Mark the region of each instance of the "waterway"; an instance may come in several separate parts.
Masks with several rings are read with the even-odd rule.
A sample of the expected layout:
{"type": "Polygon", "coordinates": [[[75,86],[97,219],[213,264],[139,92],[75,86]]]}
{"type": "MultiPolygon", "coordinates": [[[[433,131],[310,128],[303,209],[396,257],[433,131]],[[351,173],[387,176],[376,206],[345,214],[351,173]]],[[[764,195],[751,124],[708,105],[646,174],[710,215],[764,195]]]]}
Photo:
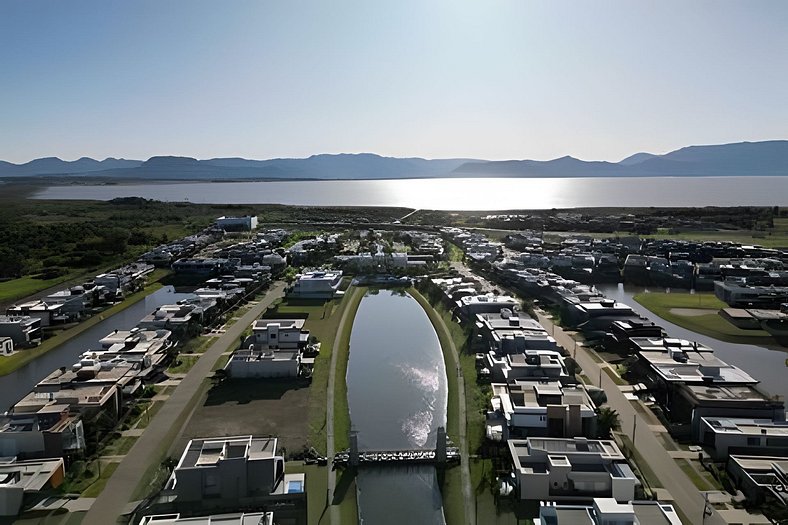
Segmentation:
{"type": "MultiPolygon", "coordinates": [[[[437,427],[446,425],[447,393],[446,373],[439,340],[426,313],[412,297],[396,292],[383,290],[369,293],[361,302],[352,328],[347,376],[348,401],[353,431],[358,432],[359,450],[394,450],[430,448],[435,447],[437,427]]],[[[357,478],[359,493],[359,517],[365,525],[380,525],[410,523],[444,525],[441,497],[435,469],[431,466],[360,467],[357,478]]]]}
{"type": "Polygon", "coordinates": [[[783,395],[788,400],[788,383],[786,379],[786,359],[788,355],[785,351],[763,346],[731,343],[703,335],[668,322],[634,301],[633,296],[647,290],[641,287],[619,285],[598,285],[597,288],[607,297],[629,305],[637,313],[650,319],[664,328],[669,336],[702,343],[714,349],[716,355],[724,361],[740,368],[759,381],[761,386],[771,394],[783,395]]]}
{"type": "Polygon", "coordinates": [[[122,311],[98,323],[75,337],[37,358],[13,373],[0,377],[0,411],[6,411],[24,396],[28,394],[35,385],[57,368],[74,364],[79,356],[87,350],[99,348],[99,340],[116,330],[128,330],[136,326],[143,317],[162,305],[193,297],[192,294],[176,293],[172,286],[166,286],[156,291],[122,311]]]}
{"type": "Polygon", "coordinates": [[[467,178],[372,180],[332,180],[308,181],[147,183],[132,185],[76,185],[47,187],[33,198],[44,199],[109,200],[114,198],[135,196],[166,201],[186,201],[198,203],[275,204],[322,206],[380,206],[443,210],[498,210],[568,208],[577,207],[619,207],[623,205],[634,207],[715,206],[765,206],[788,205],[788,176],[780,177],[733,176],[729,177],[512,178],[467,178]]]}

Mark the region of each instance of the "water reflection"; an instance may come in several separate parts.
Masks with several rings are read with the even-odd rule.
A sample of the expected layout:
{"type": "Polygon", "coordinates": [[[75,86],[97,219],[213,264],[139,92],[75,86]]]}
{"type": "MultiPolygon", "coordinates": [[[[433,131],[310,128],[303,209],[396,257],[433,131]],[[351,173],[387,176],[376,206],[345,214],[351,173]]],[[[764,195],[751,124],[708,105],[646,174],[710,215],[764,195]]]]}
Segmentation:
{"type": "MultiPolygon", "coordinates": [[[[385,291],[368,295],[362,300],[352,328],[347,376],[348,401],[353,429],[358,432],[359,448],[363,450],[390,450],[434,447],[437,427],[445,425],[447,397],[446,374],[438,338],[425,312],[412,297],[385,291]]],[[[359,490],[359,514],[364,524],[378,525],[410,523],[444,525],[442,502],[435,469],[431,466],[385,466],[359,469],[357,483],[359,490]]]]}

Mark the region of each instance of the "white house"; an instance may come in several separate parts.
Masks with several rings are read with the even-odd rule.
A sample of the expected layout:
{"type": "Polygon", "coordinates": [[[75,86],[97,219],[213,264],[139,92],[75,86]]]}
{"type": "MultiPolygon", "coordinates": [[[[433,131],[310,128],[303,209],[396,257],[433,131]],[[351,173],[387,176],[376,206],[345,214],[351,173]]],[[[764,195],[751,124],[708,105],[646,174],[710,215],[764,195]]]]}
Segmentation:
{"type": "Polygon", "coordinates": [[[683,525],[673,505],[653,501],[634,501],[627,503],[620,503],[612,498],[595,498],[591,506],[559,504],[551,502],[541,502],[539,518],[534,520],[534,525],[683,525]]]}
{"type": "Polygon", "coordinates": [[[269,377],[296,377],[299,373],[302,357],[302,353],[308,342],[309,336],[309,331],[303,329],[305,319],[261,319],[254,322],[252,334],[242,343],[242,347],[234,353],[225,368],[230,376],[236,378],[269,377]]]}
{"type": "Polygon", "coordinates": [[[313,299],[330,299],[337,295],[342,278],[342,271],[312,271],[303,273],[298,275],[289,296],[293,297],[313,299]]]}
{"type": "Polygon", "coordinates": [[[634,500],[635,486],[640,483],[613,440],[589,440],[585,438],[562,439],[548,438],[529,438],[525,440],[512,439],[508,441],[519,498],[525,500],[564,500],[577,501],[603,497],[612,498],[622,503],[634,500]]]}
{"type": "Polygon", "coordinates": [[[14,350],[14,344],[13,339],[9,337],[4,336],[0,338],[0,355],[10,355],[14,350]]]}
{"type": "Polygon", "coordinates": [[[245,216],[239,217],[224,216],[217,218],[215,222],[217,227],[227,231],[250,231],[256,229],[258,225],[258,220],[257,216],[245,216]]]}

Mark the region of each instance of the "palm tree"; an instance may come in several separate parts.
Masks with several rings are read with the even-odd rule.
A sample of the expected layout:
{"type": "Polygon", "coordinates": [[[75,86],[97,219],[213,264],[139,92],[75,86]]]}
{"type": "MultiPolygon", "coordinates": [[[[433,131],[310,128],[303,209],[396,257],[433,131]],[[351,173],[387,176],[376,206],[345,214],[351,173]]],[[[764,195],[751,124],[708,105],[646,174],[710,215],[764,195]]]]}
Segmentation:
{"type": "Polygon", "coordinates": [[[597,412],[597,433],[599,438],[609,438],[612,431],[619,430],[621,427],[619,415],[616,411],[608,407],[600,407],[597,412]]]}

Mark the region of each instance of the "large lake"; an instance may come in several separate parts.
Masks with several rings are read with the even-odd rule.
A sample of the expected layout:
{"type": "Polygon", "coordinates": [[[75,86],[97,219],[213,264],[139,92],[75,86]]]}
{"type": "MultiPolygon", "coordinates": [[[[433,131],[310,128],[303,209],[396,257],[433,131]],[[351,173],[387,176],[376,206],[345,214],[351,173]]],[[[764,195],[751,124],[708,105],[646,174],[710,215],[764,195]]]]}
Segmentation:
{"type": "Polygon", "coordinates": [[[77,185],[48,187],[33,197],[38,199],[101,200],[135,196],[166,201],[186,201],[198,203],[277,204],[314,206],[381,206],[444,210],[489,210],[591,207],[640,207],[735,206],[739,205],[762,206],[788,205],[788,176],[776,177],[692,177],[594,178],[499,178],[297,181],[203,183],[160,183],[129,185],[77,185]]]}

